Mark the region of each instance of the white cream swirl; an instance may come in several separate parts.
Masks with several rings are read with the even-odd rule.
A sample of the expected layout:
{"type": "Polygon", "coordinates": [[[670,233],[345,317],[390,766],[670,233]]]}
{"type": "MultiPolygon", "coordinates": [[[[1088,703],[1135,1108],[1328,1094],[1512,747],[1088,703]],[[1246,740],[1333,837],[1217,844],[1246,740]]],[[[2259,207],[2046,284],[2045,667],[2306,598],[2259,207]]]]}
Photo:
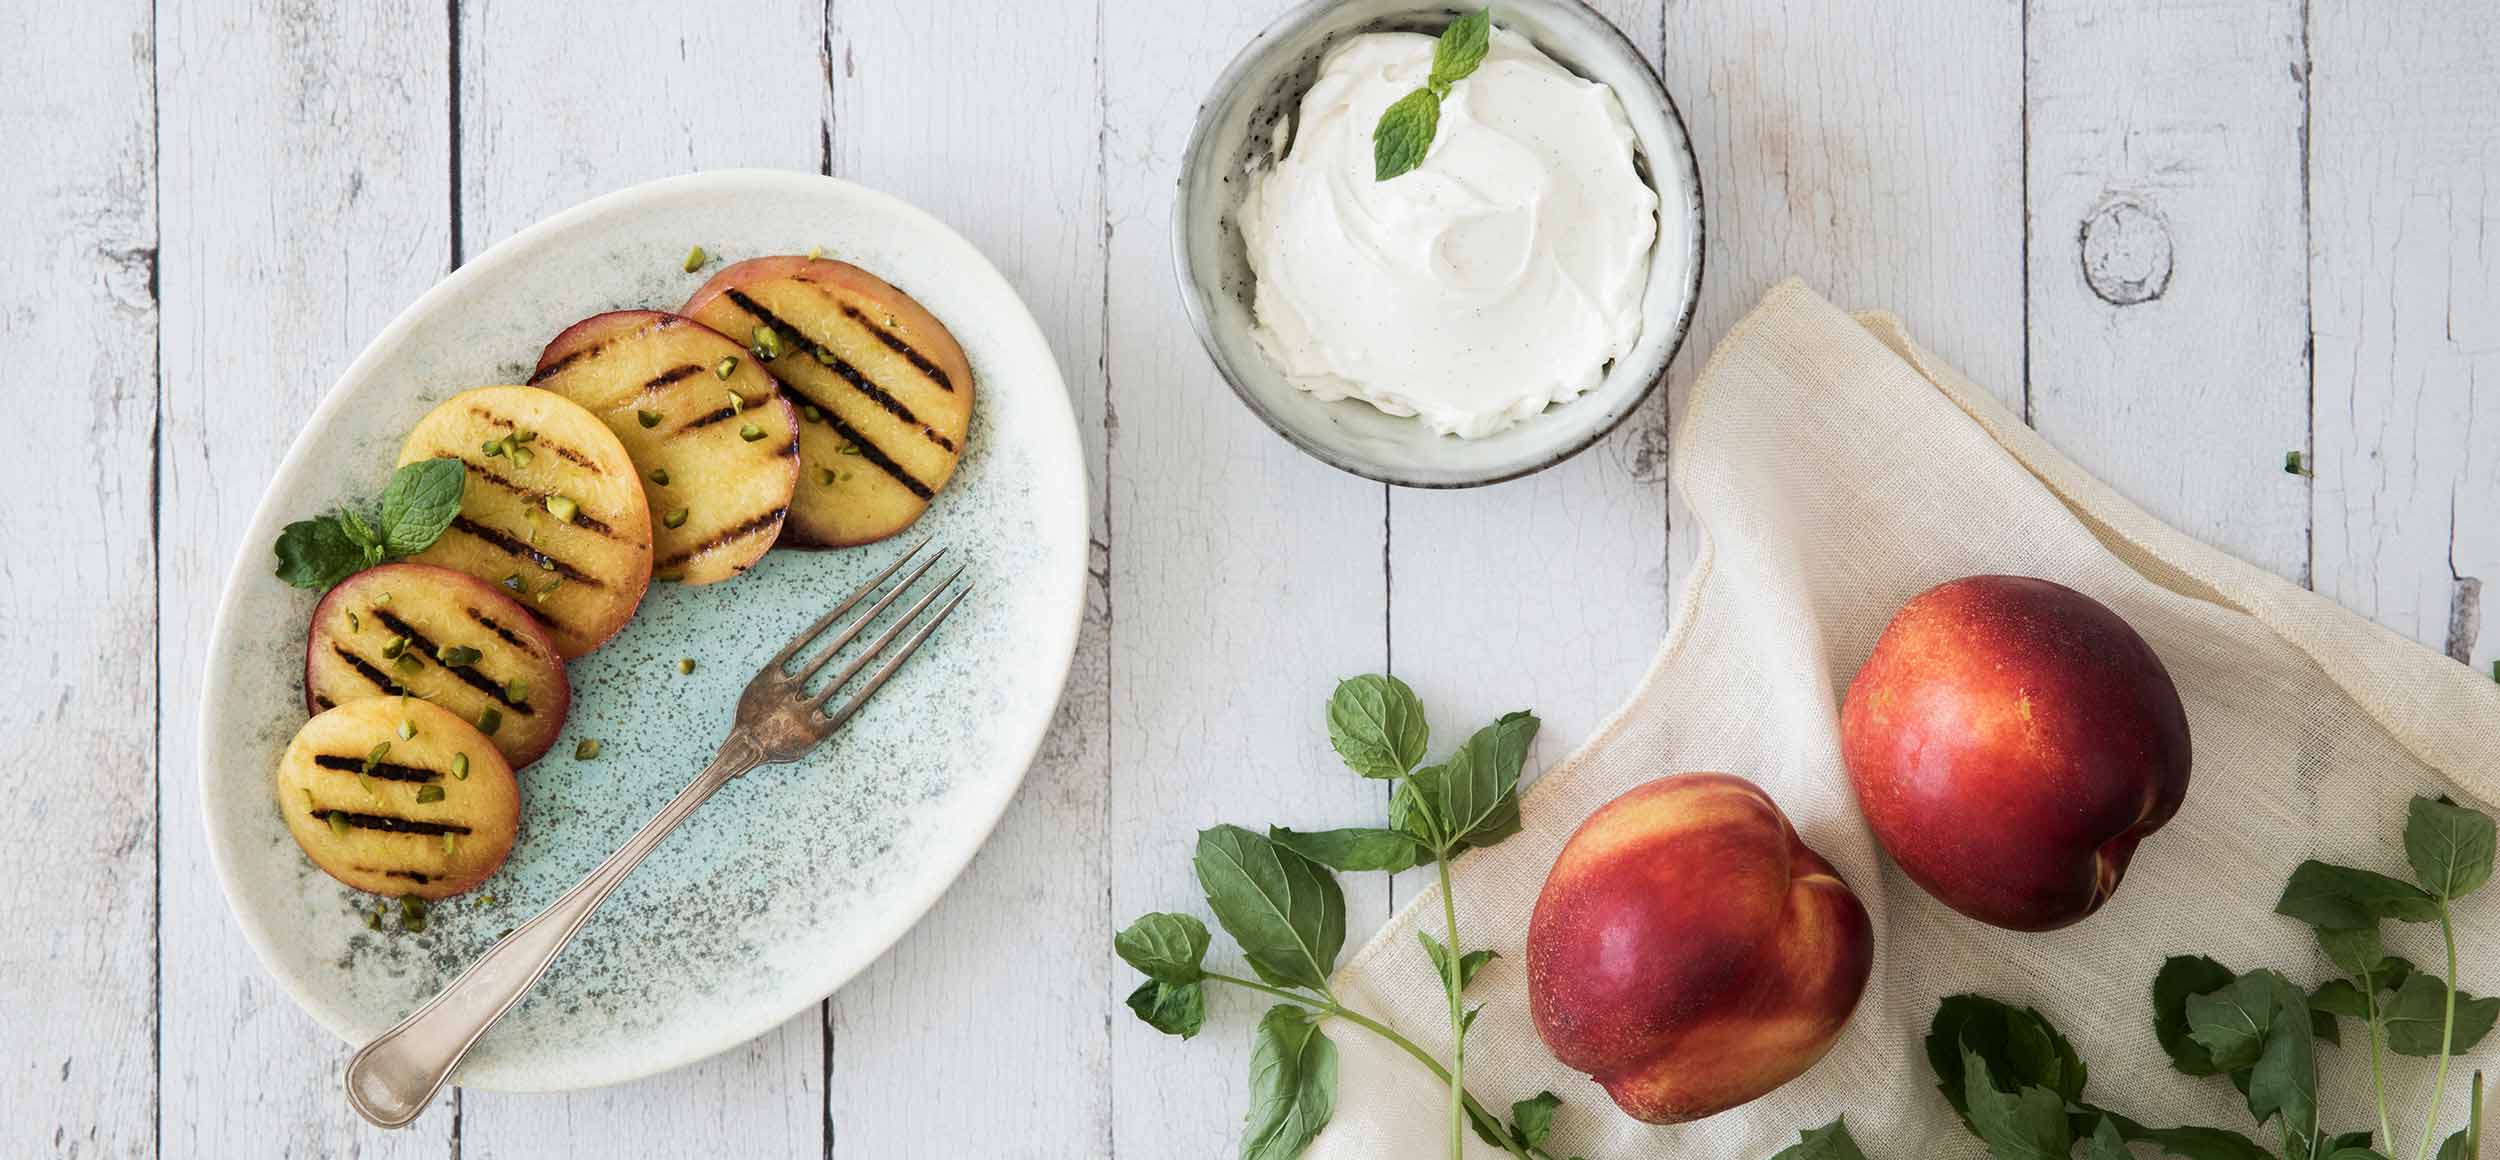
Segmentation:
{"type": "Polygon", "coordinates": [[[1333,49],[1302,102],[1288,152],[1253,182],[1239,216],[1255,281],[1256,341],[1293,384],[1323,399],[1359,398],[1392,415],[1415,415],[1437,432],[1471,439],[1496,433],[1599,384],[1609,361],[1630,352],[1638,340],[1649,255],[1657,232],[1657,196],[1634,171],[1632,130],[1612,90],[1568,72],[1515,33],[1496,29],[1485,61],[1443,100],[1434,143],[1421,166],[1389,181],[1374,180],[1371,133],[1384,108],[1426,82],[1436,42],[1417,34],[1366,34],[1333,49]]]}

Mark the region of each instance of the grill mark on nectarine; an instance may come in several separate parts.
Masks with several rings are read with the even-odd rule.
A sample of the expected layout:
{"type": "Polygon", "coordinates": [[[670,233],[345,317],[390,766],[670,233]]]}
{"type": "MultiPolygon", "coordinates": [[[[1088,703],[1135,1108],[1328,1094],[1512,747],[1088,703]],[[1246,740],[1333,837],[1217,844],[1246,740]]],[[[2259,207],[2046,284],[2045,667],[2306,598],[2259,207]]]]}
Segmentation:
{"type": "Polygon", "coordinates": [[[349,868],[354,872],[409,879],[420,885],[430,882],[432,877],[419,871],[402,869],[389,869],[367,866],[353,866],[349,868]]]}
{"type": "Polygon", "coordinates": [[[829,408],[824,413],[827,426],[858,450],[861,456],[878,467],[924,502],[934,499],[934,490],[920,481],[863,434],[846,423],[829,408]]]}
{"type": "MultiPolygon", "coordinates": [[[[601,588],[606,588],[604,581],[563,560],[540,552],[524,542],[496,529],[479,524],[463,514],[454,517],[450,527],[485,543],[513,558],[544,570],[552,570],[569,581],[601,588]]],[[[534,613],[544,619],[553,620],[542,613],[534,613]]]]}
{"type": "Polygon", "coordinates": [[[536,386],[562,372],[573,363],[590,356],[607,346],[612,339],[581,347],[536,370],[527,381],[527,385],[536,386]]]}
{"type": "Polygon", "coordinates": [[[351,827],[389,832],[437,836],[447,833],[470,835],[473,831],[469,826],[452,823],[431,822],[390,816],[333,809],[315,812],[326,820],[335,816],[351,827]]]}
{"type": "Polygon", "coordinates": [[[326,696],[315,693],[312,700],[317,710],[324,711],[336,707],[336,703],[326,696]]]}
{"type": "Polygon", "coordinates": [[[661,372],[642,384],[639,392],[646,395],[662,389],[671,384],[702,372],[704,368],[695,364],[682,364],[661,372]]]}
{"type": "Polygon", "coordinates": [[[951,451],[953,446],[934,431],[897,397],[872,380],[857,368],[837,355],[829,355],[831,361],[824,364],[854,389],[900,421],[918,427],[951,451]]]}
{"type": "Polygon", "coordinates": [[[545,659],[536,647],[477,608],[463,605],[463,611],[469,618],[507,643],[526,652],[534,659],[545,659]]]}
{"type": "Polygon", "coordinates": [[[375,762],[368,769],[365,757],[358,755],[318,754],[311,759],[316,766],[326,769],[349,772],[359,772],[374,778],[397,782],[425,783],[435,781],[440,775],[426,768],[390,762],[375,762]]]}
{"type": "MultiPolygon", "coordinates": [[[[482,464],[464,460],[472,474],[506,490],[535,506],[542,504],[546,498],[554,493],[528,487],[501,475],[482,464]]],[[[611,539],[617,538],[611,526],[579,509],[577,503],[575,516],[568,522],[611,539]]]]}
{"type": "Polygon", "coordinates": [[[483,693],[505,706],[525,715],[533,713],[527,704],[513,700],[506,695],[501,684],[476,671],[473,666],[451,666],[442,664],[438,658],[439,646],[419,630],[397,616],[386,611],[375,609],[372,614],[393,632],[408,639],[410,651],[435,662],[436,667],[465,684],[483,693]]]}
{"type": "Polygon", "coordinates": [[[868,331],[882,343],[903,357],[941,388],[952,394],[954,386],[946,373],[898,336],[886,330],[848,302],[840,303],[841,311],[868,331]]]}
{"type": "Polygon", "coordinates": [[[334,653],[366,680],[386,695],[397,695],[405,690],[374,664],[342,645],[333,644],[334,653]]]}
{"type": "Polygon", "coordinates": [[[715,533],[707,540],[677,552],[658,562],[656,568],[674,567],[689,561],[696,556],[737,540],[774,528],[784,519],[787,507],[778,506],[715,533]]]}
{"type": "Polygon", "coordinates": [[[692,420],[679,429],[678,433],[693,431],[731,418],[739,414],[739,410],[724,405],[692,420]]]}

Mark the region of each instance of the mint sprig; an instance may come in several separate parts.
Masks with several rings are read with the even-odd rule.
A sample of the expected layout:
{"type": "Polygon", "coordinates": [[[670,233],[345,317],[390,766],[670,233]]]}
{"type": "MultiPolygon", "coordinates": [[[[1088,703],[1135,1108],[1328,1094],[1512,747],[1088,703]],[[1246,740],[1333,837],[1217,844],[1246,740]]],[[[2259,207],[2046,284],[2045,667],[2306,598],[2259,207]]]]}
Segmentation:
{"type": "Polygon", "coordinates": [[[1424,160],[1436,135],[1440,104],[1456,83],[1475,72],[1490,51],[1490,8],[1464,15],[1445,28],[1436,44],[1433,63],[1425,85],[1403,97],[1385,109],[1373,132],[1375,180],[1391,180],[1418,167],[1424,160]]]}
{"type": "Polygon", "coordinates": [[[343,506],[337,512],[287,524],[272,547],[277,558],[276,577],[292,586],[323,591],[361,570],[424,551],[439,537],[459,511],[465,484],[465,467],[459,459],[433,458],[402,465],[393,474],[380,499],[378,524],[370,523],[351,506],[343,506]]]}
{"type": "Polygon", "coordinates": [[[1195,917],[1165,913],[1144,915],[1116,936],[1115,950],[1148,978],[1126,1002],[1143,1022],[1186,1040],[1202,1028],[1207,983],[1239,987],[1281,1000],[1260,1022],[1255,1037],[1242,1155],[1251,1160],[1292,1160],[1302,1154],[1333,1113],[1336,1050],[1321,1029],[1322,1019],[1339,1019],[1379,1036],[1427,1068],[1451,1090],[1450,1149],[1456,1158],[1468,1130],[1519,1160],[1554,1160],[1544,1148],[1562,1101],[1550,1092],[1514,1103],[1507,1123],[1465,1092],[1465,1039],[1479,1009],[1466,1007],[1460,995],[1496,955],[1461,948],[1447,860],[1464,849],[1491,845],[1519,830],[1518,779],[1538,725],[1533,715],[1513,712],[1477,733],[1439,765],[1421,767],[1428,741],[1425,712],[1410,687],[1390,676],[1359,676],[1339,684],[1325,713],[1332,745],[1357,775],[1396,782],[1388,826],[1303,831],[1216,826],[1200,834],[1194,867],[1210,912],[1241,949],[1255,978],[1207,969],[1210,932],[1195,917]],[[1346,906],[1332,870],[1391,872],[1434,864],[1442,885],[1446,939],[1417,932],[1447,1000],[1454,1042],[1447,1066],[1398,1031],[1342,1004],[1328,984],[1345,937],[1346,906]]]}
{"type": "MultiPolygon", "coordinates": [[[[2152,985],[2154,1036],[2178,1073],[2195,1077],[2229,1077],[2269,1146],[2231,1129],[2191,1126],[2154,1129],[2083,1101],[2087,1070],[2068,1042],[2039,1012],[1970,994],[1941,1001],[1925,1047],[1943,1094],[1997,1160],[2067,1158],[2081,1145],[2085,1160],[2122,1160],[2133,1142],[2185,1160],[2462,1160],[2480,1156],[2483,1074],[2474,1073],[2466,1126],[2433,1148],[2451,1059],[2473,1051],[2500,1021],[2500,999],[2478,998],[2456,988],[2458,953],[2452,903],[2488,884],[2494,859],[2496,826],[2489,817],[2444,798],[2417,797],[2411,802],[2402,847],[2415,881],[2321,862],[2303,862],[2292,874],[2275,910],[2310,925],[2339,976],[2305,994],[2279,971],[2237,972],[2206,956],[2174,956],[2165,962],[2152,985]],[[2342,1018],[2358,1019],[2368,1036],[2377,1130],[2332,1131],[2320,1122],[2317,1050],[2342,1043],[2342,1018]],[[2423,1128],[2409,1149],[2396,1139],[2382,1052],[2438,1060],[2423,1128]],[[2445,979],[2386,951],[2380,927],[2390,921],[2438,925],[2447,968],[2445,979]]],[[[1860,1160],[1843,1123],[1813,1130],[1772,1160],[1860,1160]]]]}

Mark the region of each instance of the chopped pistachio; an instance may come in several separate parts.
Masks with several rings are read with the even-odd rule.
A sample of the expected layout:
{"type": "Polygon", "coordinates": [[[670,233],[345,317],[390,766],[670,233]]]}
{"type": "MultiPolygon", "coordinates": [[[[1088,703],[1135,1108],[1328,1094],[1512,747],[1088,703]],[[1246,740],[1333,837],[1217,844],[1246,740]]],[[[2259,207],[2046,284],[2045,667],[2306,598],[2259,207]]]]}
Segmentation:
{"type": "Polygon", "coordinates": [[[509,575],[500,582],[504,586],[511,591],[519,592],[524,590],[524,584],[521,575],[516,572],[509,575]]]}
{"type": "Polygon", "coordinates": [[[646,429],[655,428],[662,419],[662,415],[656,411],[645,409],[637,409],[636,414],[637,421],[641,427],[646,429]]]}
{"type": "Polygon", "coordinates": [[[497,896],[490,892],[480,894],[477,899],[477,906],[490,907],[498,904],[497,896]]]}
{"type": "Polygon", "coordinates": [[[404,635],[393,635],[384,645],[380,654],[386,659],[395,659],[402,654],[410,642],[408,637],[404,635]]]}
{"type": "Polygon", "coordinates": [[[542,571],[548,572],[552,572],[556,571],[556,562],[550,557],[544,557],[542,556],[539,561],[539,566],[542,571]]]}
{"type": "Polygon", "coordinates": [[[320,813],[312,791],[307,787],[302,787],[301,790],[308,813],[316,816],[320,813]]]}
{"type": "Polygon", "coordinates": [[[724,380],[728,379],[735,371],[740,361],[737,356],[732,355],[723,357],[716,365],[714,369],[717,378],[724,380]]]}
{"type": "Polygon", "coordinates": [[[533,442],[538,438],[538,433],[533,430],[524,428],[516,428],[509,438],[516,444],[525,444],[533,442]]]}
{"type": "Polygon", "coordinates": [[[400,673],[412,675],[422,671],[423,663],[419,656],[414,653],[404,653],[393,662],[395,667],[400,673]]]}
{"type": "Polygon", "coordinates": [[[442,801],[445,797],[444,788],[438,785],[428,784],[419,786],[416,792],[415,799],[419,804],[428,804],[442,801]]]}
{"type": "Polygon", "coordinates": [[[703,247],[695,244],[688,252],[683,261],[682,268],[685,272],[691,273],[700,269],[709,260],[703,247]]]}
{"type": "Polygon", "coordinates": [[[482,657],[481,651],[471,646],[454,645],[440,649],[437,654],[437,659],[447,667],[458,668],[472,665],[482,657]]]}
{"type": "Polygon", "coordinates": [[[365,771],[369,772],[386,758],[392,747],[392,742],[385,740],[372,747],[364,760],[363,767],[365,771]]]}
{"type": "Polygon", "coordinates": [[[360,787],[369,798],[379,798],[378,790],[368,775],[360,770],[356,775],[360,787]]]}
{"type": "Polygon", "coordinates": [[[443,852],[447,857],[454,853],[456,844],[456,833],[452,831],[446,831],[441,835],[443,852]]]}
{"type": "Polygon", "coordinates": [[[649,473],[649,477],[654,484],[665,487],[670,484],[670,474],[664,467],[654,469],[649,473]]]}
{"type": "Polygon", "coordinates": [[[691,674],[695,669],[696,663],[691,657],[681,657],[678,661],[676,667],[681,674],[691,674]]]}
{"type": "Polygon", "coordinates": [[[753,329],[751,336],[751,347],[759,361],[771,361],[783,353],[779,336],[768,326],[758,326],[753,329]]]}
{"type": "Polygon", "coordinates": [[[369,930],[378,931],[382,929],[382,921],[385,911],[381,909],[364,912],[364,923],[369,930]]]}
{"type": "Polygon", "coordinates": [[[504,692],[507,699],[516,703],[526,703],[531,687],[526,677],[515,677],[504,685],[504,692]]]}
{"type": "Polygon", "coordinates": [[[680,527],[686,522],[690,509],[680,508],[669,512],[664,516],[663,522],[666,527],[673,529],[680,527]]]}
{"type": "Polygon", "coordinates": [[[811,262],[821,258],[823,251],[822,246],[811,248],[808,257],[811,262]]]}
{"type": "Polygon", "coordinates": [[[351,609],[344,612],[351,632],[361,632],[361,620],[356,612],[351,609]]]}
{"type": "Polygon", "coordinates": [[[491,440],[481,443],[481,453],[486,457],[491,458],[504,456],[505,446],[502,440],[491,440]]]}
{"type": "Polygon", "coordinates": [[[399,901],[403,929],[413,933],[421,933],[426,929],[428,908],[424,900],[414,895],[405,895],[399,901]]]}
{"type": "Polygon", "coordinates": [[[481,710],[477,722],[477,727],[481,733],[491,736],[498,732],[502,723],[502,714],[497,707],[489,706],[481,710]]]}
{"type": "Polygon", "coordinates": [[[818,423],[824,421],[824,413],[819,407],[813,404],[807,404],[800,409],[803,417],[807,422],[818,423]]]}
{"type": "Polygon", "coordinates": [[[830,367],[839,361],[837,357],[831,350],[821,347],[816,347],[811,352],[813,356],[820,364],[830,367]]]}
{"type": "Polygon", "coordinates": [[[373,599],[372,604],[377,607],[388,606],[392,601],[393,593],[386,591],[379,594],[373,599]]]}
{"type": "Polygon", "coordinates": [[[817,480],[821,486],[832,486],[836,481],[836,473],[833,469],[820,467],[817,471],[817,480]]]}
{"type": "Polygon", "coordinates": [[[578,512],[578,504],[568,497],[561,495],[550,495],[545,502],[545,509],[558,519],[569,522],[573,520],[578,512]]]}
{"type": "Polygon", "coordinates": [[[761,427],[755,424],[750,423],[742,426],[739,433],[743,441],[752,442],[758,441],[764,438],[766,433],[761,427]]]}
{"type": "Polygon", "coordinates": [[[862,454],[859,448],[855,444],[847,443],[838,448],[838,453],[847,456],[858,456],[862,454]]]}
{"type": "Polygon", "coordinates": [[[846,470],[840,472],[838,478],[842,481],[847,482],[853,478],[853,472],[846,470]]]}
{"type": "Polygon", "coordinates": [[[332,810],[326,816],[327,823],[335,836],[344,837],[348,834],[350,827],[344,811],[332,810]]]}
{"type": "Polygon", "coordinates": [[[601,750],[601,743],[594,739],[586,738],[577,743],[574,755],[576,759],[585,761],[597,758],[601,750]]]}
{"type": "Polygon", "coordinates": [[[2283,469],[2287,474],[2300,475],[2308,474],[2304,461],[2304,453],[2299,450],[2292,450],[2285,453],[2284,465],[2283,469]]]}
{"type": "Polygon", "coordinates": [[[528,448],[516,446],[511,449],[510,455],[515,465],[519,467],[527,467],[533,459],[533,454],[528,448]]]}
{"type": "Polygon", "coordinates": [[[733,416],[742,413],[746,401],[740,393],[733,390],[727,393],[727,404],[733,416]]]}
{"type": "Polygon", "coordinates": [[[451,776],[456,780],[465,780],[469,777],[470,763],[468,755],[463,751],[454,755],[450,765],[451,776]]]}
{"type": "Polygon", "coordinates": [[[404,718],[399,721],[397,728],[397,734],[400,739],[405,740],[413,739],[415,732],[413,724],[409,719],[404,718]]]}

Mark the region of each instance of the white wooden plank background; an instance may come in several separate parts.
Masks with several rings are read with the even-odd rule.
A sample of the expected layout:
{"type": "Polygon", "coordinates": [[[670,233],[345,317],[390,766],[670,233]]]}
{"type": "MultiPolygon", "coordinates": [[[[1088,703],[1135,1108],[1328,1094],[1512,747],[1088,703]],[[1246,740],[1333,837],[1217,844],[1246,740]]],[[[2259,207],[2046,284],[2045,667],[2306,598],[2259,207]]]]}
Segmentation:
{"type": "MultiPolygon", "coordinates": [[[[2480,596],[2500,569],[2500,39],[2500,10],[2473,0],[2392,6],[2353,0],[1923,2],[1604,0],[1677,92],[1701,158],[1710,222],[1704,306],[1666,394],[1584,457],[1532,479],[1463,494],[1393,491],[1329,471],[1271,436],[1224,391],[1176,307],[1167,244],[1173,173],[1203,85],[1286,0],[871,0],[554,6],[499,0],[313,5],[267,0],[158,5],[113,1],[0,12],[0,137],[14,146],[0,201],[18,243],[0,272],[0,333],[23,414],[62,414],[0,457],[0,653],[8,831],[44,837],[0,844],[0,1156],[1167,1156],[1229,1155],[1241,1107],[1247,1004],[1219,1003],[1210,1033],[1183,1045],[1130,1021],[1107,935],[1133,913],[1192,901],[1188,845],[1212,821],[1322,825],[1378,817],[1380,793],[1333,770],[1315,710],[1336,676],[1393,666],[1427,695],[1444,738],[1503,708],[1538,708],[1549,761],[1608,711],[1647,660],[1684,552],[1666,494],[1666,429],[1711,342],[1777,277],[1798,272],[1846,305],[1888,308],[2124,492],[2196,533],[2480,667],[2500,657],[2480,596]],[[462,258],[563,205],[652,176],[731,164],[834,172],[903,194],[965,231],[1023,291],[1062,357],[1097,487],[1094,590],[1059,725],[1000,832],[928,920],[824,1008],[722,1058],[620,1089],[543,1099],[456,1092],[409,1132],[364,1129],[334,1097],[344,1055],[261,974],[224,912],[198,828],[193,715],[212,601],[276,455],[320,393],[374,330],[462,258]],[[2286,450],[2303,451],[2315,477],[2284,474],[2286,450]]],[[[1358,939],[1409,887],[1349,879],[1358,939]]]]}

